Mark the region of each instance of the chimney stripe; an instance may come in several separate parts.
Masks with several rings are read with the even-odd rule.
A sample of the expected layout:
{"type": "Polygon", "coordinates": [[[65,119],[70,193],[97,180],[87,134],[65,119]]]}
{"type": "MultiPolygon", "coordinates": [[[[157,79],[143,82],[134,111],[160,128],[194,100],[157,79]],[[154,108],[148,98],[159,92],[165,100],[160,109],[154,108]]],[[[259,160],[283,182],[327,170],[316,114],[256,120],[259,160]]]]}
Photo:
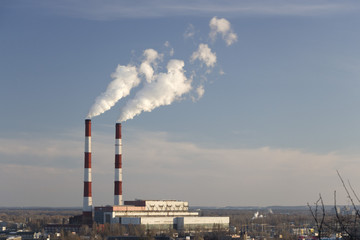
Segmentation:
{"type": "Polygon", "coordinates": [[[121,136],[121,123],[117,123],[116,126],[116,134],[115,138],[121,140],[122,137],[121,136]],[[118,127],[119,125],[120,127],[118,127]]]}
{"type": "Polygon", "coordinates": [[[84,181],[84,197],[92,197],[92,193],[91,188],[92,183],[90,182],[88,182],[84,181]]]}
{"type": "Polygon", "coordinates": [[[91,152],[85,152],[85,156],[84,157],[85,159],[84,164],[84,168],[91,168],[91,152]]]}
{"type": "Polygon", "coordinates": [[[91,168],[89,168],[87,172],[86,170],[84,173],[84,182],[90,182],[91,183],[92,182],[91,173],[91,168]]]}
{"type": "Polygon", "coordinates": [[[85,152],[91,152],[91,136],[87,136],[89,137],[85,137],[85,152]]]}
{"type": "Polygon", "coordinates": [[[122,195],[122,182],[120,181],[115,181],[115,195],[122,195]]]}
{"type": "Polygon", "coordinates": [[[122,197],[122,195],[115,195],[114,198],[114,202],[118,202],[122,203],[123,202],[122,197]]]}
{"type": "Polygon", "coordinates": [[[115,157],[115,168],[117,169],[118,168],[122,168],[122,155],[116,154],[115,157]]]}
{"type": "Polygon", "coordinates": [[[85,137],[91,137],[91,121],[90,119],[86,119],[85,122],[85,137]]]}
{"type": "Polygon", "coordinates": [[[83,205],[85,205],[87,206],[83,208],[83,216],[85,217],[90,215],[91,219],[92,217],[92,197],[84,197],[83,201],[83,205]]]}
{"type": "Polygon", "coordinates": [[[115,179],[119,180],[117,181],[122,181],[122,169],[115,169],[115,179]]]}

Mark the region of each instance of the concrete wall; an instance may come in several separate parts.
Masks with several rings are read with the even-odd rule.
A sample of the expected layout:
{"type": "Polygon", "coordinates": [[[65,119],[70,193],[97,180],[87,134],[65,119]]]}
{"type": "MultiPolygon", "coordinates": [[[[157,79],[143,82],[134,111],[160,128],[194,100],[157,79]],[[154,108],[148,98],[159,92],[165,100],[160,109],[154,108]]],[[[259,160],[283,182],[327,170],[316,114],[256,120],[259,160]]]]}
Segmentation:
{"type": "Polygon", "coordinates": [[[141,224],[141,218],[139,217],[122,217],[120,221],[121,221],[121,224],[127,225],[131,224],[133,225],[137,225],[141,224]]]}
{"type": "Polygon", "coordinates": [[[183,217],[121,217],[120,223],[125,225],[129,224],[138,225],[140,224],[144,226],[148,229],[154,229],[165,230],[170,228],[174,228],[181,231],[208,230],[212,230],[219,227],[222,229],[229,229],[229,217],[188,217],[183,217]]]}
{"type": "Polygon", "coordinates": [[[176,218],[177,230],[185,231],[200,230],[211,230],[215,227],[219,227],[222,229],[228,229],[229,227],[229,221],[230,223],[229,217],[195,217],[188,216],[184,217],[178,217],[176,218]]]}
{"type": "Polygon", "coordinates": [[[175,217],[141,217],[141,224],[149,224],[153,225],[164,224],[169,224],[173,225],[175,217]]]}

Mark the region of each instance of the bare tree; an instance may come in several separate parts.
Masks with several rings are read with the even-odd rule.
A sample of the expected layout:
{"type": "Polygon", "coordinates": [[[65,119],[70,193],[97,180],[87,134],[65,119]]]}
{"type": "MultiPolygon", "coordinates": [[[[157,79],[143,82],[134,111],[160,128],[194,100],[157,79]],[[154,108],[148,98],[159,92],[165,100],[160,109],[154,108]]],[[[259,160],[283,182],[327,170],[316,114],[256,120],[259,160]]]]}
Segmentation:
{"type": "Polygon", "coordinates": [[[325,208],[321,194],[319,194],[319,199],[314,203],[314,207],[312,207],[309,203],[307,204],[312,215],[314,219],[318,234],[319,239],[321,239],[324,228],[325,218],[326,214],[325,212],[325,208]]]}
{"type": "Polygon", "coordinates": [[[313,207],[308,204],[310,211],[315,222],[316,227],[318,232],[319,239],[324,236],[325,232],[334,234],[338,237],[341,237],[346,240],[360,240],[360,214],[359,209],[356,203],[359,204],[360,202],[359,198],[350,183],[346,184],[341,175],[338,170],[337,172],[338,176],[346,193],[346,196],[349,200],[351,204],[347,209],[347,211],[339,211],[341,210],[337,203],[337,194],[334,190],[334,210],[335,214],[327,213],[325,212],[325,208],[321,194],[315,204],[313,207]]]}

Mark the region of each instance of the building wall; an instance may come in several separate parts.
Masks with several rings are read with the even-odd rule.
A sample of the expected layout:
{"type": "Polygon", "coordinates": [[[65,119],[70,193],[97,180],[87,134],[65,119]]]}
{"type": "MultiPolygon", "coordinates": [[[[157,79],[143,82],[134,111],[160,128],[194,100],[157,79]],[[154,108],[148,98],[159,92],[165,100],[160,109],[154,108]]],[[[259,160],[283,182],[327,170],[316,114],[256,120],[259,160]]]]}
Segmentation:
{"type": "Polygon", "coordinates": [[[197,212],[188,212],[188,202],[173,200],[137,200],[133,201],[125,201],[125,205],[119,206],[115,206],[95,207],[95,215],[94,219],[98,224],[109,223],[120,223],[128,226],[129,224],[146,226],[147,229],[160,229],[164,230],[170,228],[180,230],[210,230],[215,227],[219,227],[225,229],[229,229],[229,217],[199,217],[197,212]]]}
{"type": "Polygon", "coordinates": [[[129,211],[127,212],[112,212],[113,217],[132,216],[154,216],[152,217],[161,216],[165,217],[168,216],[198,216],[198,212],[180,212],[172,211],[174,212],[168,211],[147,211],[137,212],[129,211]]]}
{"type": "Polygon", "coordinates": [[[177,230],[187,231],[196,230],[211,230],[215,227],[218,227],[222,229],[228,229],[230,220],[229,217],[193,217],[189,216],[187,217],[178,217],[176,223],[177,221],[177,230]]]}
{"type": "Polygon", "coordinates": [[[130,225],[128,224],[137,225],[142,225],[146,227],[146,229],[153,229],[166,230],[170,228],[182,231],[203,230],[211,230],[219,228],[222,229],[229,229],[229,217],[122,217],[118,218],[118,222],[125,225],[130,225]]]}
{"type": "Polygon", "coordinates": [[[173,225],[176,218],[174,217],[141,217],[141,224],[147,225],[145,224],[154,225],[162,225],[167,224],[172,226],[173,225]]]}
{"type": "Polygon", "coordinates": [[[134,225],[138,225],[141,224],[141,218],[137,217],[122,217],[119,222],[122,224],[126,225],[130,225],[130,224],[134,225]]]}

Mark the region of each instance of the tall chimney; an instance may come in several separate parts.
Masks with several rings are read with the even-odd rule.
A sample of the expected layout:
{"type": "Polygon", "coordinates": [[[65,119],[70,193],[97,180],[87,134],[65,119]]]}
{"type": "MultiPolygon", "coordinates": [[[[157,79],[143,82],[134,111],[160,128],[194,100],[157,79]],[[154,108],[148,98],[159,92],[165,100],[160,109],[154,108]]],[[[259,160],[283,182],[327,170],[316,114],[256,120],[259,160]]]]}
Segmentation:
{"type": "Polygon", "coordinates": [[[84,184],[83,205],[83,223],[86,224],[91,224],[92,220],[92,187],[91,166],[91,120],[86,118],[85,123],[85,142],[84,163],[84,184]]]}
{"type": "Polygon", "coordinates": [[[114,191],[114,205],[121,205],[123,204],[122,193],[122,152],[121,127],[121,123],[116,123],[115,144],[115,170],[114,191]]]}

